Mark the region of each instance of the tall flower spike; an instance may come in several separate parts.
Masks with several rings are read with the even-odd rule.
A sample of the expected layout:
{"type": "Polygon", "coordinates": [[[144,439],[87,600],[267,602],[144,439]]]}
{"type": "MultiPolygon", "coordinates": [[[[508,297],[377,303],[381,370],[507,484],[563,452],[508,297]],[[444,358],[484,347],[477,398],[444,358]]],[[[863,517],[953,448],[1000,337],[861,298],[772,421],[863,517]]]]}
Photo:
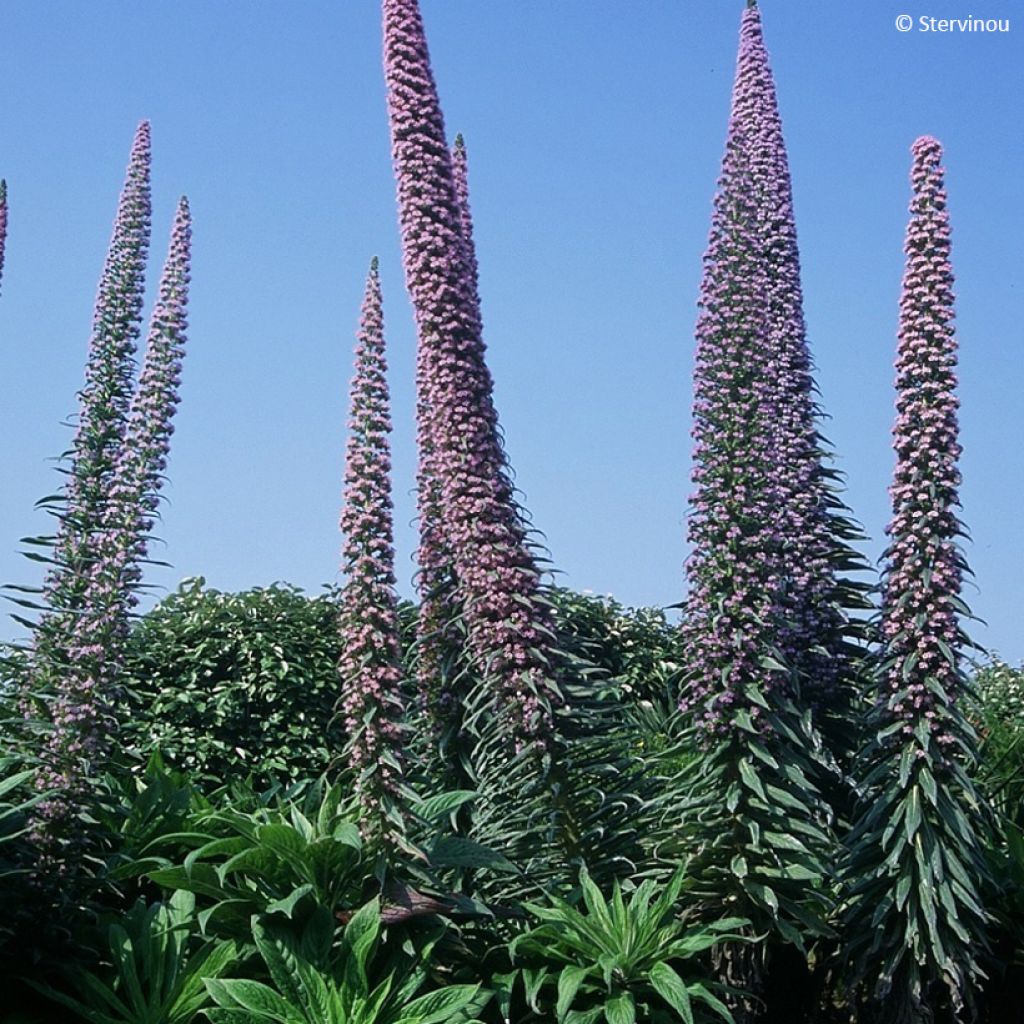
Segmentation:
{"type": "MultiPolygon", "coordinates": [[[[453,681],[463,667],[461,653],[461,638],[457,625],[459,610],[451,550],[444,540],[440,481],[430,468],[433,451],[429,438],[423,436],[421,443],[419,586],[422,594],[418,620],[418,644],[417,673],[421,695],[442,745],[450,749],[461,728],[462,699],[453,681]]],[[[451,156],[463,256],[470,276],[471,304],[470,313],[481,323],[477,268],[468,190],[468,168],[464,141],[461,134],[456,136],[451,156]]],[[[420,418],[426,434],[432,424],[428,416],[420,418]]],[[[428,374],[420,391],[431,384],[428,374]]]]}
{"type": "Polygon", "coordinates": [[[837,584],[835,566],[858,568],[859,558],[846,542],[851,536],[850,524],[831,492],[835,471],[825,467],[812,362],[806,338],[799,255],[790,172],[770,62],[757,5],[749,5],[742,18],[734,117],[743,124],[765,276],[765,330],[768,349],[767,382],[770,391],[770,449],[774,463],[771,484],[774,494],[770,522],[778,542],[775,557],[781,603],[778,648],[801,679],[801,697],[824,713],[836,704],[848,624],[843,606],[864,606],[855,586],[837,584]]]}
{"type": "Polygon", "coordinates": [[[407,285],[411,294],[419,334],[420,436],[430,447],[426,471],[435,482],[441,506],[444,540],[451,554],[469,632],[469,645],[476,667],[497,687],[497,696],[509,719],[509,731],[517,744],[541,740],[550,731],[553,694],[547,683],[550,667],[547,653],[548,615],[535,599],[541,582],[516,502],[499,433],[471,272],[466,260],[458,196],[417,0],[384,0],[384,61],[407,285]]]}
{"type": "Polygon", "coordinates": [[[115,464],[124,437],[134,385],[135,365],[134,356],[140,332],[151,215],[150,180],[151,147],[149,122],[141,122],[136,132],[111,242],[99,286],[77,428],[66,489],[66,507],[60,520],[56,545],[57,570],[51,574],[45,589],[46,602],[54,613],[77,610],[94,556],[91,547],[104,517],[115,464]]]}
{"type": "Polygon", "coordinates": [[[182,196],[177,207],[169,247],[160,282],[157,301],[151,316],[144,359],[131,407],[125,440],[118,455],[109,506],[112,553],[118,564],[119,593],[125,605],[122,629],[127,630],[127,612],[136,604],[136,590],[142,578],[142,565],[148,553],[148,539],[158,513],[159,497],[174,429],[173,421],[179,402],[179,388],[188,327],[187,308],[190,277],[192,221],[188,199],[182,196]]]}
{"type": "MultiPolygon", "coordinates": [[[[730,905],[757,930],[791,943],[799,934],[824,933],[824,863],[831,846],[822,799],[814,782],[816,738],[805,729],[779,639],[788,612],[781,550],[785,541],[778,513],[780,470],[775,446],[783,396],[776,380],[781,330],[772,314],[777,271],[764,239],[763,192],[766,172],[762,128],[753,99],[759,84],[750,47],[750,17],[756,10],[744,14],[725,154],[715,199],[699,302],[693,402],[694,470],[689,528],[688,593],[683,629],[687,675],[683,701],[705,752],[693,781],[693,799],[702,809],[681,825],[697,855],[693,871],[705,878],[712,906],[730,905]],[[795,831],[802,837],[796,846],[787,841],[795,831]]],[[[722,978],[756,994],[772,942],[725,946],[718,957],[722,978]]],[[[753,1018],[754,1006],[741,1000],[734,1008],[739,1021],[753,1018]]]]}
{"type": "Polygon", "coordinates": [[[150,225],[150,128],[144,121],[136,131],[112,238],[98,290],[78,424],[54,551],[55,567],[43,587],[46,607],[35,630],[31,692],[25,695],[26,718],[45,717],[50,723],[40,756],[39,787],[59,794],[36,806],[35,833],[43,860],[52,862],[55,874],[77,862],[74,854],[59,849],[88,838],[69,826],[69,817],[88,793],[88,781],[101,763],[111,734],[112,665],[106,640],[120,630],[121,601],[111,526],[112,492],[116,490],[116,465],[122,449],[134,384],[135,352],[141,316],[150,225]],[[35,694],[49,694],[47,701],[33,700],[35,694]]]}
{"type": "Polygon", "coordinates": [[[956,1020],[972,1013],[972,987],[980,977],[986,924],[979,893],[988,878],[982,832],[989,821],[964,767],[976,759],[976,738],[958,703],[966,688],[960,649],[969,643],[959,624],[961,582],[967,567],[956,542],[964,530],[956,515],[960,477],[955,366],[957,359],[949,221],[940,143],[922,136],[913,144],[912,197],[905,247],[906,262],[900,308],[896,385],[895,464],[884,588],[877,702],[869,722],[870,740],[858,772],[866,782],[858,817],[849,839],[848,878],[852,887],[847,910],[848,944],[856,981],[867,984],[883,1009],[881,1019],[888,1022],[931,1020],[936,1005],[948,1003],[956,1020]]]}
{"type": "Polygon", "coordinates": [[[7,184],[5,179],[0,179],[0,283],[2,283],[7,232],[8,216],[8,207],[7,184]]]}
{"type": "Polygon", "coordinates": [[[401,778],[400,689],[402,678],[397,600],[395,588],[389,436],[391,429],[378,261],[372,259],[362,308],[351,391],[349,434],[346,456],[345,495],[340,525],[345,538],[343,550],[344,585],[341,596],[340,629],[343,652],[340,659],[341,697],[339,705],[348,738],[347,758],[357,778],[357,788],[370,834],[387,838],[395,819],[394,804],[401,778]]]}

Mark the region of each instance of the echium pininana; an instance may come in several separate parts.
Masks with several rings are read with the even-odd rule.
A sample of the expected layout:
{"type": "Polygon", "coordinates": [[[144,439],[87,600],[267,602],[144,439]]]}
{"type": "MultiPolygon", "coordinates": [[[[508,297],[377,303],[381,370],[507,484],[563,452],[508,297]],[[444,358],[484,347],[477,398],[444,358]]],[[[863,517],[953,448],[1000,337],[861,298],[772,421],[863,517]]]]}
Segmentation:
{"type": "Polygon", "coordinates": [[[774,464],[767,441],[774,413],[772,389],[768,386],[768,343],[764,317],[766,277],[758,243],[750,177],[740,131],[732,122],[715,204],[701,290],[694,378],[692,479],[695,485],[688,530],[691,551],[686,567],[689,587],[684,628],[690,677],[683,703],[713,735],[731,732],[736,712],[742,710],[759,720],[763,702],[745,697],[745,684],[757,682],[764,697],[781,684],[782,674],[762,666],[763,656],[773,648],[779,601],[775,575],[776,538],[771,504],[774,464]]]}
{"type": "MultiPolygon", "coordinates": [[[[452,744],[458,742],[463,697],[454,686],[454,679],[464,666],[461,651],[462,637],[458,628],[459,610],[452,555],[443,533],[440,481],[432,466],[434,448],[430,433],[434,422],[425,412],[420,417],[420,537],[418,586],[421,592],[416,663],[420,692],[437,737],[444,748],[453,753],[452,744]]],[[[469,199],[467,157],[463,136],[458,134],[451,152],[453,181],[458,205],[460,235],[469,278],[471,304],[468,311],[481,325],[477,264],[469,199]]],[[[417,389],[421,396],[425,394],[430,382],[428,374],[417,389]]]]}
{"type": "Polygon", "coordinates": [[[345,579],[341,594],[340,629],[342,652],[339,664],[341,695],[339,706],[348,738],[347,755],[370,834],[386,839],[399,822],[395,800],[401,780],[400,687],[402,680],[397,599],[395,588],[389,436],[391,429],[379,272],[376,257],[370,268],[362,309],[351,392],[343,510],[340,523],[344,535],[343,568],[345,579]]]}
{"type": "Polygon", "coordinates": [[[44,761],[51,767],[68,762],[50,781],[63,792],[52,808],[74,799],[73,787],[87,776],[76,779],[70,759],[90,750],[95,758],[115,735],[117,723],[106,711],[117,692],[125,641],[154,521],[173,428],[187,327],[187,302],[190,273],[191,218],[186,198],[178,203],[169,249],[150,323],[144,362],[132,399],[124,439],[117,453],[100,528],[89,537],[91,563],[80,605],[66,620],[68,633],[62,639],[69,659],[59,680],[53,710],[54,730],[47,736],[44,761]]]}
{"type": "Polygon", "coordinates": [[[134,353],[139,335],[150,224],[150,128],[144,121],[136,132],[109,249],[99,286],[77,427],[54,550],[54,568],[43,587],[45,609],[36,628],[32,661],[32,691],[53,695],[40,703],[26,693],[26,713],[29,718],[42,714],[51,723],[40,759],[39,786],[63,793],[37,806],[37,819],[53,839],[61,834],[61,822],[75,803],[75,793],[103,756],[108,717],[107,696],[103,690],[105,650],[103,636],[118,621],[118,587],[115,573],[107,557],[110,548],[107,518],[117,459],[123,443],[134,384],[134,353]],[[83,633],[81,626],[85,616],[98,626],[98,632],[83,633]]]}
{"type": "Polygon", "coordinates": [[[967,568],[956,543],[963,531],[956,513],[960,480],[956,382],[956,347],[949,219],[940,143],[924,136],[913,143],[912,190],[899,323],[894,440],[896,459],[885,571],[877,700],[869,722],[869,742],[858,770],[863,786],[859,815],[849,837],[847,943],[855,977],[878,1001],[882,1020],[895,1023],[932,1021],[945,1006],[954,1020],[972,1012],[972,987],[980,977],[979,957],[985,947],[985,918],[978,893],[987,877],[982,836],[988,817],[964,768],[975,759],[976,738],[958,703],[965,689],[961,650],[968,642],[959,625],[961,580],[967,568]]]}
{"type": "Polygon", "coordinates": [[[145,355],[131,406],[124,442],[118,454],[108,508],[107,537],[118,580],[118,596],[123,608],[118,633],[127,633],[129,612],[135,606],[149,539],[159,508],[159,494],[164,478],[177,406],[188,323],[187,310],[190,275],[192,222],[188,199],[182,196],[176,211],[168,252],[159,283],[157,300],[150,318],[145,355]]]}
{"type": "Polygon", "coordinates": [[[7,184],[5,179],[0,179],[0,283],[2,283],[7,233],[8,215],[8,207],[7,184]]]}
{"type": "Polygon", "coordinates": [[[517,504],[499,434],[483,340],[461,228],[461,214],[420,12],[416,0],[384,0],[384,59],[406,278],[417,321],[420,434],[430,445],[428,466],[421,468],[421,488],[427,473],[436,483],[444,542],[451,554],[460,603],[468,626],[470,652],[478,670],[490,681],[509,721],[509,734],[517,744],[541,741],[550,732],[553,691],[549,688],[548,613],[536,599],[541,581],[517,504]]]}
{"type": "MultiPolygon", "coordinates": [[[[694,468],[689,530],[688,593],[683,629],[686,675],[683,702],[705,751],[692,794],[704,809],[682,825],[690,847],[701,851],[694,863],[714,906],[728,905],[760,930],[790,943],[822,933],[824,865],[832,841],[824,824],[828,813],[814,782],[817,741],[795,705],[791,669],[780,646],[788,611],[781,555],[787,524],[779,514],[778,460],[775,448],[781,402],[788,398],[778,384],[780,326],[772,313],[776,265],[767,258],[760,191],[765,156],[752,94],[764,84],[753,73],[748,10],[738,58],[729,127],[700,292],[693,404],[694,468]]],[[[724,947],[718,965],[724,979],[756,993],[770,944],[724,947]]],[[[742,1020],[753,1016],[753,1005],[740,1001],[733,1009],[742,1020]]]]}
{"type": "Polygon", "coordinates": [[[815,400],[815,384],[804,319],[800,264],[790,172],[772,72],[757,5],[752,2],[742,15],[733,116],[743,125],[752,192],[756,210],[758,243],[764,261],[765,289],[764,325],[767,349],[767,386],[771,391],[770,450],[772,462],[770,524],[778,540],[773,571],[780,581],[777,647],[800,678],[802,703],[811,703],[823,713],[839,712],[837,686],[843,673],[849,628],[844,606],[865,606],[857,586],[837,580],[836,567],[859,568],[860,558],[846,543],[855,534],[833,495],[835,471],[823,464],[826,455],[818,428],[821,412],[815,400]]]}
{"type": "Polygon", "coordinates": [[[141,122],[136,132],[111,240],[98,290],[77,425],[54,549],[55,564],[44,585],[45,611],[36,633],[37,662],[59,656],[59,647],[82,600],[95,557],[93,547],[105,517],[115,464],[123,442],[134,387],[135,355],[140,330],[150,229],[150,130],[148,122],[141,122]]]}

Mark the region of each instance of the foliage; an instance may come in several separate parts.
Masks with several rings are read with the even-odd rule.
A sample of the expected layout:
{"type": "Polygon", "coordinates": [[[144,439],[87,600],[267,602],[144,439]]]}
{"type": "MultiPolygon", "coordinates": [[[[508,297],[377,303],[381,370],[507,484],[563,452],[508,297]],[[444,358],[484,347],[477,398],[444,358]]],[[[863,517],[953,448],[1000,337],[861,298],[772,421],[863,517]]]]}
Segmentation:
{"type": "Polygon", "coordinates": [[[624,702],[632,705],[661,699],[672,686],[679,671],[682,654],[678,627],[669,622],[664,610],[656,608],[628,608],[613,598],[580,593],[564,588],[557,588],[548,593],[554,608],[560,638],[563,644],[597,669],[623,693],[624,702]]]}
{"type": "Polygon", "coordinates": [[[744,941],[737,932],[748,923],[740,919],[723,919],[704,926],[686,926],[674,913],[685,879],[685,866],[679,868],[656,899],[656,883],[647,879],[626,899],[617,881],[610,900],[606,900],[584,869],[579,878],[582,909],[555,897],[547,905],[533,904],[528,910],[543,922],[515,939],[512,950],[514,960],[524,965],[519,969],[534,1012],[554,1012],[558,1024],[589,1024],[604,1019],[609,1024],[642,1020],[658,1024],[723,1020],[732,1024],[732,1015],[722,1000],[722,987],[695,974],[689,961],[724,941],[744,941]],[[685,979],[678,971],[686,965],[685,979]]]}
{"type": "Polygon", "coordinates": [[[896,455],[877,663],[866,745],[857,767],[860,803],[847,840],[846,950],[854,980],[874,1000],[884,1021],[900,1023],[932,1018],[937,1009],[957,1021],[974,1014],[973,996],[982,978],[987,925],[982,895],[988,883],[985,850],[991,815],[967,771],[977,760],[977,739],[963,705],[969,693],[961,653],[971,645],[959,622],[967,610],[960,596],[963,578],[969,571],[958,542],[965,530],[957,517],[960,455],[950,229],[940,143],[922,136],[912,146],[912,196],[904,249],[906,255],[897,359],[897,418],[893,433],[896,455]]]}
{"type": "Polygon", "coordinates": [[[996,811],[1018,825],[1024,828],[1024,668],[1015,669],[1001,661],[995,660],[981,668],[974,676],[967,710],[979,734],[981,742],[978,782],[996,811]]]}
{"type": "Polygon", "coordinates": [[[264,782],[273,775],[290,779],[317,774],[328,766],[342,746],[331,722],[337,693],[337,663],[340,652],[336,605],[330,595],[307,599],[297,588],[276,585],[231,595],[206,588],[202,579],[187,581],[136,625],[127,651],[127,694],[121,717],[125,724],[125,742],[142,756],[159,748],[170,765],[189,770],[195,777],[216,780],[249,771],[264,782]]]}
{"type": "Polygon", "coordinates": [[[380,946],[381,920],[379,901],[375,899],[360,908],[346,925],[337,949],[333,949],[333,925],[330,915],[313,917],[299,937],[287,929],[255,920],[251,931],[274,986],[244,979],[210,980],[206,985],[219,1008],[206,1011],[212,1024],[244,1024],[266,1022],[296,1024],[466,1024],[487,1001],[490,993],[480,993],[480,985],[450,985],[424,995],[415,995],[426,980],[432,943],[401,956],[378,979],[373,977],[374,962],[380,946]]]}
{"type": "Polygon", "coordinates": [[[47,985],[34,986],[78,1015],[87,1024],[189,1024],[209,1001],[203,980],[217,978],[233,966],[240,952],[233,942],[208,940],[197,944],[194,940],[194,898],[186,892],[176,892],[168,901],[146,906],[141,900],[124,915],[110,923],[105,937],[111,970],[103,972],[77,968],[68,979],[75,994],[47,985]]]}
{"type": "Polygon", "coordinates": [[[23,838],[27,830],[30,810],[45,795],[32,790],[35,769],[25,767],[20,758],[9,756],[0,758],[0,953],[11,936],[16,901],[19,890],[13,884],[15,877],[27,872],[23,838]]]}
{"type": "Polygon", "coordinates": [[[352,807],[341,787],[316,783],[295,800],[272,792],[261,796],[239,788],[221,790],[209,800],[202,797],[185,818],[183,831],[154,836],[135,859],[122,865],[117,872],[121,878],[143,874],[164,890],[183,890],[194,894],[200,901],[199,921],[203,929],[241,939],[248,937],[250,918],[255,914],[282,914],[288,918],[305,919],[319,906],[332,912],[357,904],[366,880],[373,872],[373,858],[366,855],[352,807]]]}

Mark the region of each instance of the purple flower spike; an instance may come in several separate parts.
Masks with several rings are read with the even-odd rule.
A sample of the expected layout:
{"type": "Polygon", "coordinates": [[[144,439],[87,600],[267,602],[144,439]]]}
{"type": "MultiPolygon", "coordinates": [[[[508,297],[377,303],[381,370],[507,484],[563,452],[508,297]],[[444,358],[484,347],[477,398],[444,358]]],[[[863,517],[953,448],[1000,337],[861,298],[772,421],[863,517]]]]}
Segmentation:
{"type": "Polygon", "coordinates": [[[868,721],[869,742],[858,768],[863,791],[851,831],[845,875],[849,893],[845,925],[854,977],[894,1020],[927,1019],[933,1007],[948,1001],[952,1020],[974,1019],[975,992],[984,977],[987,923],[981,893],[998,888],[990,873],[991,816],[966,769],[977,760],[977,738],[959,703],[967,685],[961,661],[961,645],[969,643],[959,624],[961,582],[967,567],[956,541],[964,532],[956,513],[960,485],[954,303],[949,221],[940,143],[922,136],[912,145],[912,197],[904,250],[906,259],[899,319],[894,440],[896,464],[891,492],[893,515],[888,529],[876,702],[868,721]]]}
{"type": "Polygon", "coordinates": [[[470,653],[479,671],[494,683],[516,744],[542,741],[552,726],[551,707],[556,700],[547,682],[551,669],[547,655],[548,615],[535,599],[541,582],[515,498],[497,422],[463,220],[417,0],[384,0],[384,61],[407,285],[411,294],[418,330],[418,353],[421,519],[425,508],[440,507],[440,534],[452,560],[458,596],[468,627],[470,653]]]}
{"type": "Polygon", "coordinates": [[[835,564],[858,565],[859,559],[846,544],[852,532],[835,498],[818,428],[819,412],[802,308],[802,289],[790,174],[773,79],[757,7],[752,3],[743,13],[727,143],[701,291],[694,407],[694,494],[690,531],[688,623],[693,673],[684,701],[712,731],[746,704],[735,691],[742,678],[752,680],[767,692],[799,679],[801,700],[817,707],[835,703],[847,617],[845,607],[859,605],[853,587],[837,584],[835,564]],[[766,656],[780,667],[765,669],[766,656]]]}
{"type": "Polygon", "coordinates": [[[120,596],[125,605],[123,619],[126,632],[128,611],[136,604],[135,590],[142,579],[141,565],[148,553],[148,538],[158,514],[160,490],[167,465],[185,350],[191,255],[191,216],[188,200],[183,196],[178,204],[167,257],[160,280],[158,298],[151,317],[145,355],[131,407],[125,441],[119,453],[115,471],[115,485],[111,493],[111,529],[120,596]]]}
{"type": "Polygon", "coordinates": [[[391,426],[378,262],[374,257],[368,277],[355,356],[355,375],[351,383],[350,432],[346,453],[345,496],[340,525],[344,535],[343,566],[345,581],[341,596],[340,629],[343,653],[339,664],[342,692],[339,707],[348,734],[348,760],[357,778],[357,788],[371,832],[378,834],[385,830],[385,806],[396,795],[401,775],[401,740],[398,722],[402,711],[399,690],[402,679],[397,601],[395,586],[389,437],[391,426]]]}
{"type": "Polygon", "coordinates": [[[55,548],[55,566],[43,587],[47,608],[36,627],[33,656],[33,690],[52,694],[52,701],[39,703],[26,694],[26,716],[41,714],[53,724],[42,749],[38,786],[60,791],[36,817],[42,847],[64,840],[62,823],[80,796],[80,788],[102,760],[113,723],[109,711],[111,666],[117,654],[106,646],[106,640],[123,632],[115,554],[121,539],[112,518],[118,503],[110,499],[118,490],[117,466],[125,435],[134,384],[134,354],[139,333],[150,228],[150,129],[145,121],[137,129],[108,254],[99,285],[79,417],[55,548]]]}
{"type": "Polygon", "coordinates": [[[8,207],[7,184],[5,179],[0,179],[0,283],[2,283],[8,220],[8,207]]]}
{"type": "Polygon", "coordinates": [[[958,620],[963,561],[956,544],[962,529],[956,514],[960,479],[956,384],[956,348],[949,221],[939,142],[924,136],[913,145],[911,217],[905,241],[906,264],[901,301],[896,384],[897,394],[894,444],[897,460],[891,491],[893,517],[887,531],[890,537],[883,607],[883,641],[887,658],[893,659],[887,678],[892,692],[907,692],[893,712],[912,725],[925,720],[937,730],[937,740],[944,749],[954,740],[941,732],[942,720],[928,715],[938,700],[927,680],[937,681],[952,702],[962,689],[957,655],[960,639],[958,620]]]}
{"type": "Polygon", "coordinates": [[[773,339],[767,320],[769,280],[756,201],[751,117],[748,111],[750,56],[746,38],[742,38],[724,159],[716,197],[700,295],[694,387],[694,485],[688,534],[692,552],[686,565],[689,593],[684,627],[691,675],[683,703],[710,732],[727,730],[737,711],[751,709],[743,693],[746,683],[756,683],[767,693],[780,684],[781,674],[762,668],[761,659],[775,642],[774,626],[780,610],[777,555],[778,547],[774,486],[777,467],[770,440],[777,413],[775,388],[771,381],[773,339]]]}

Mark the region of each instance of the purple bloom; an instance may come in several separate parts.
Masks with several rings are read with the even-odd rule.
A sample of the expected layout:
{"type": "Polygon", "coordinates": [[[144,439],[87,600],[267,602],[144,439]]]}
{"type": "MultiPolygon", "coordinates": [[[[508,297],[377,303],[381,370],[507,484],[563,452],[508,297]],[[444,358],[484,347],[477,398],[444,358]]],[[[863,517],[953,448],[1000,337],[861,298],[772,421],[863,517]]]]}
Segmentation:
{"type": "Polygon", "coordinates": [[[0,283],[2,281],[8,220],[8,209],[7,184],[5,179],[0,179],[0,283]]]}
{"type": "MultiPolygon", "coordinates": [[[[956,514],[960,479],[956,384],[956,349],[949,219],[941,164],[942,148],[936,140],[924,136],[914,143],[912,179],[914,194],[905,245],[906,263],[901,302],[896,384],[897,394],[894,442],[897,460],[891,492],[893,517],[886,531],[892,540],[888,549],[883,608],[883,641],[886,659],[891,661],[887,682],[892,693],[906,692],[911,699],[902,701],[898,715],[912,724],[936,706],[937,696],[927,685],[930,680],[939,683],[952,702],[961,691],[958,612],[963,566],[956,539],[963,532],[956,514]]],[[[930,719],[942,743],[941,719],[930,719]]]]}
{"type": "Polygon", "coordinates": [[[47,607],[35,630],[33,661],[33,689],[53,694],[51,702],[35,702],[34,711],[52,722],[41,754],[40,787],[63,789],[63,795],[51,801],[44,830],[52,837],[60,836],[60,820],[77,798],[76,790],[97,770],[113,727],[109,706],[110,651],[103,640],[118,631],[119,584],[111,558],[114,545],[111,520],[118,490],[117,463],[123,446],[134,383],[134,354],[139,333],[150,222],[150,129],[145,121],[137,129],[108,254],[99,285],[77,430],[72,448],[65,500],[54,549],[55,565],[43,588],[47,607]]]}
{"type": "Polygon", "coordinates": [[[401,775],[400,700],[401,669],[397,599],[395,588],[389,436],[391,429],[378,263],[373,258],[362,308],[350,402],[350,434],[346,451],[345,496],[340,525],[344,535],[343,566],[345,581],[341,596],[340,627],[342,651],[339,667],[342,689],[339,705],[348,735],[348,758],[357,780],[357,789],[373,833],[385,832],[386,815],[379,813],[396,794],[401,775]]]}
{"type": "Polygon", "coordinates": [[[756,79],[761,65],[752,49],[751,18],[757,10],[745,11],[724,160],[718,185],[700,295],[694,387],[694,484],[688,533],[691,551],[686,567],[689,589],[684,629],[691,674],[683,702],[712,733],[727,728],[737,712],[753,706],[743,693],[747,684],[757,683],[765,693],[781,683],[782,673],[762,667],[762,657],[773,650],[781,607],[775,493],[777,465],[771,440],[777,418],[777,389],[772,377],[775,341],[768,318],[770,278],[761,232],[755,161],[758,120],[751,112],[751,90],[764,84],[756,79]]]}
{"type": "Polygon", "coordinates": [[[913,143],[912,198],[904,249],[906,260],[900,309],[896,382],[895,467],[884,583],[877,701],[868,723],[872,739],[859,770],[866,788],[853,829],[848,875],[860,898],[851,898],[846,915],[857,976],[898,1019],[915,1019],[942,996],[933,990],[944,988],[957,1020],[964,1018],[978,979],[986,925],[979,894],[988,879],[983,833],[988,820],[964,764],[975,756],[975,736],[957,703],[965,688],[959,648],[965,640],[959,624],[961,582],[966,567],[956,543],[963,530],[956,514],[960,477],[955,366],[957,358],[949,220],[939,142],[924,136],[913,143]],[[879,978],[877,964],[887,964],[879,978]]]}
{"type": "Polygon", "coordinates": [[[813,372],[806,336],[791,182],[775,90],[758,9],[752,3],[743,13],[727,143],[701,289],[694,395],[694,460],[686,632],[692,676],[684,701],[712,731],[723,727],[733,711],[750,708],[736,691],[745,681],[756,682],[765,694],[782,685],[792,693],[787,669],[799,676],[803,700],[827,705],[836,683],[846,618],[833,566],[856,559],[842,538],[847,528],[829,488],[831,471],[824,467],[813,372]],[[765,668],[765,656],[781,667],[765,668]]]}
{"type": "Polygon", "coordinates": [[[448,551],[469,635],[469,650],[478,671],[493,682],[517,744],[541,739],[550,731],[553,691],[549,688],[548,615],[536,600],[541,582],[514,494],[494,407],[469,247],[471,243],[456,184],[417,0],[384,0],[384,61],[406,276],[418,327],[418,415],[421,452],[420,515],[434,530],[426,558],[421,550],[421,585],[429,587],[437,569],[434,552],[448,551]]]}

